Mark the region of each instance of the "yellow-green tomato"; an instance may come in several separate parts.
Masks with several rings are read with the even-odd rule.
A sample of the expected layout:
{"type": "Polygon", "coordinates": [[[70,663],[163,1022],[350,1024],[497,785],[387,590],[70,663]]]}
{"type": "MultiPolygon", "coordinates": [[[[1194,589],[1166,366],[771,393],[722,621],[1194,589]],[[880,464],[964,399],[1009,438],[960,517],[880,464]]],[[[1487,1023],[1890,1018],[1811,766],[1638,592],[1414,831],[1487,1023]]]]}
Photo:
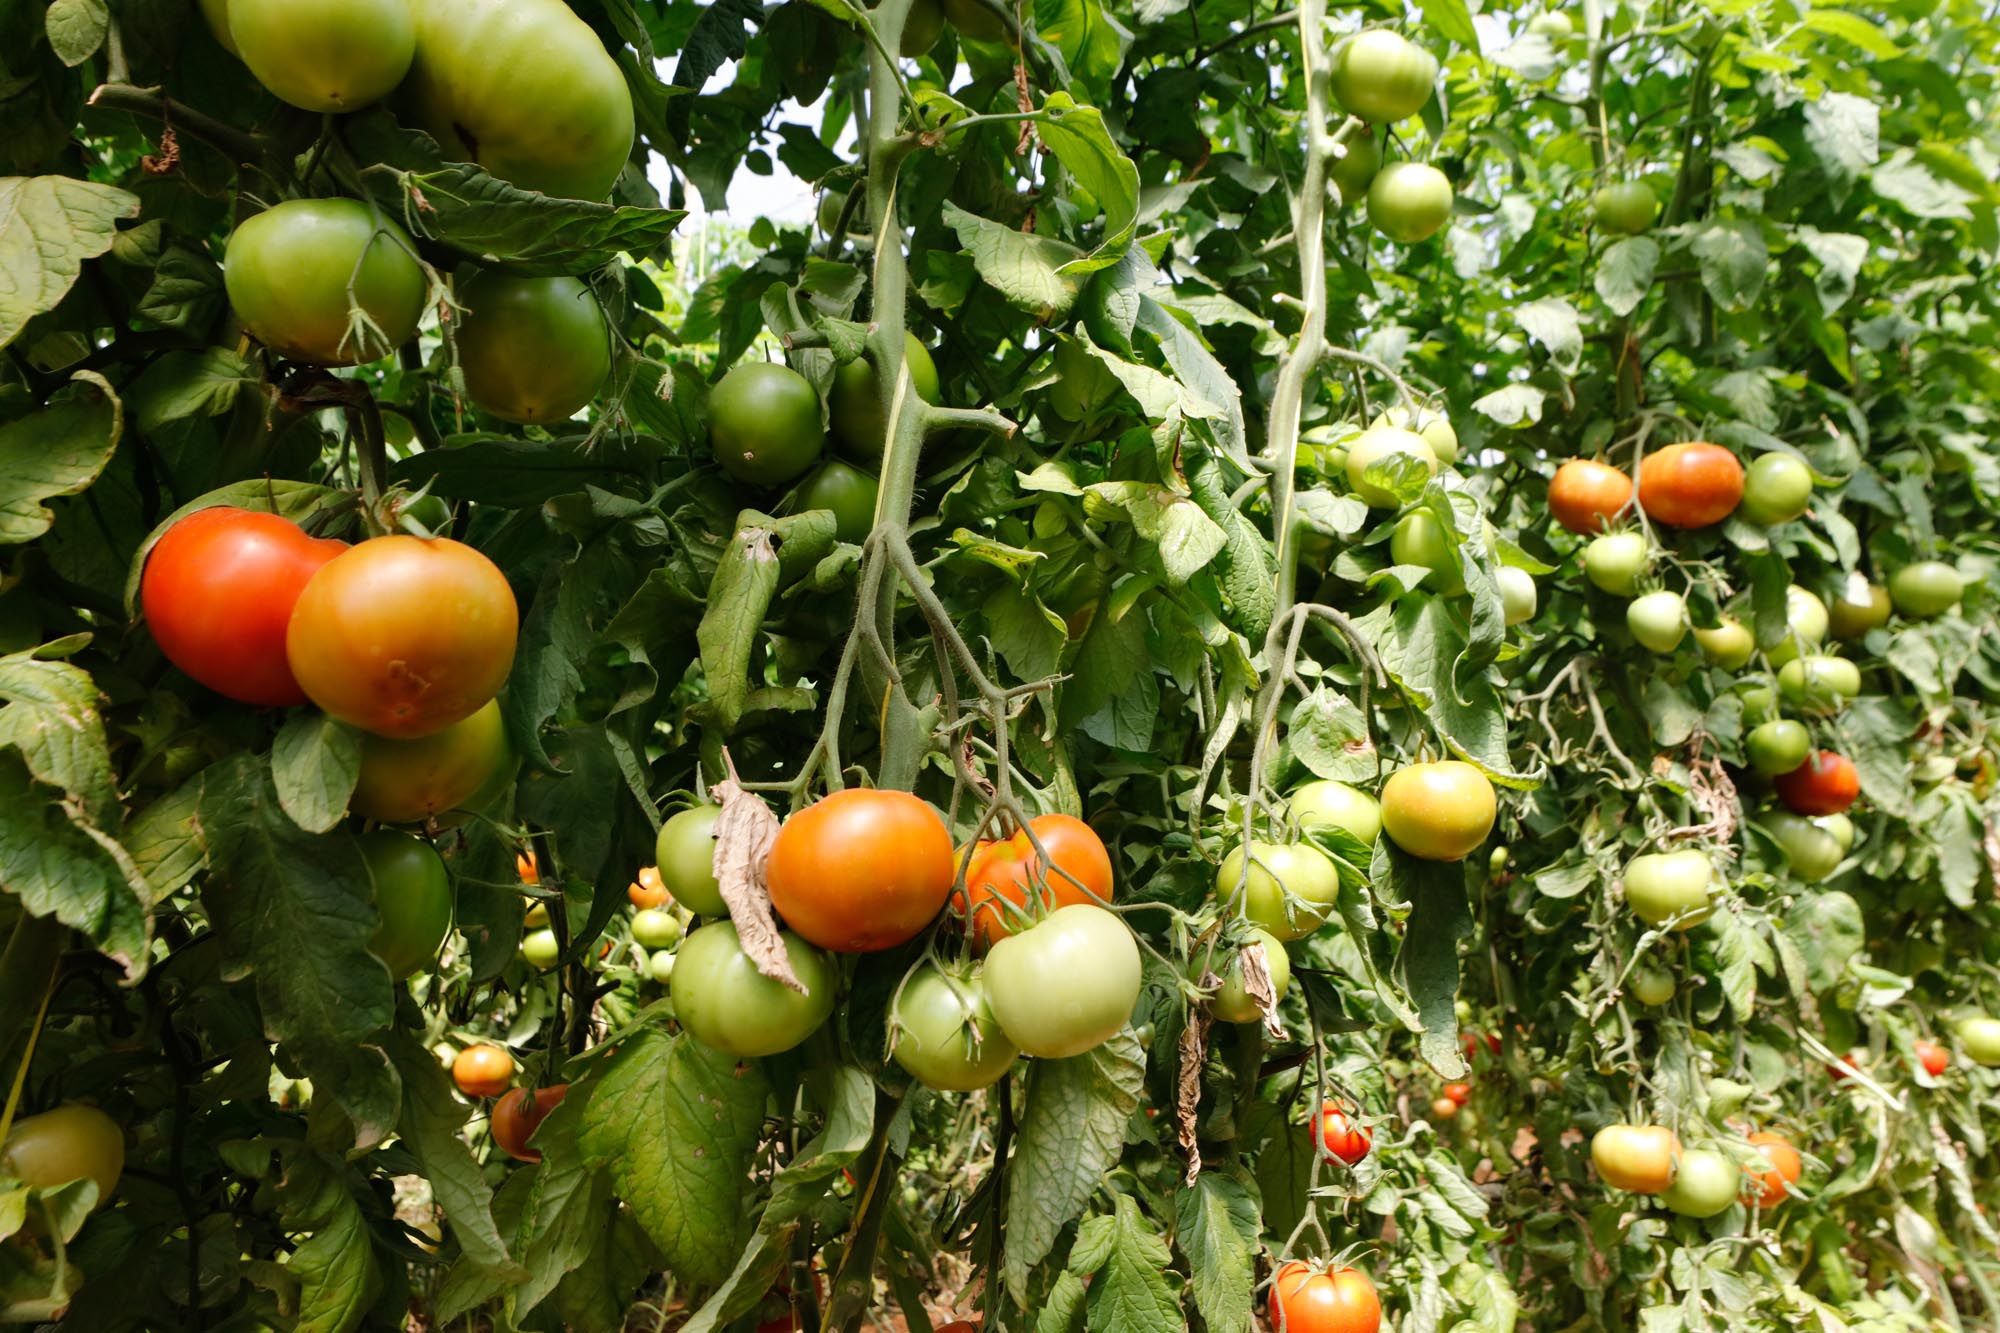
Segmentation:
{"type": "Polygon", "coordinates": [[[1813,817],[1811,821],[1814,826],[1823,830],[1833,836],[1844,854],[1852,848],[1856,839],[1857,831],[1852,819],[1847,814],[1833,814],[1813,817]]]}
{"type": "Polygon", "coordinates": [[[1845,850],[1835,832],[1818,826],[1816,822],[1785,811],[1775,810],[1763,816],[1763,826],[1777,842],[1792,873],[1806,883],[1817,883],[1826,879],[1838,868],[1845,856],[1845,850]]]}
{"type": "Polygon", "coordinates": [[[240,54],[230,29],[230,0],[200,0],[200,6],[204,19],[212,34],[220,45],[232,54],[240,54]]]}
{"type": "Polygon", "coordinates": [[[683,933],[681,922],[671,911],[660,909],[646,909],[635,914],[632,923],[632,936],[635,941],[649,951],[670,949],[681,940],[683,933]]]}
{"type": "Polygon", "coordinates": [[[1501,598],[1505,624],[1510,627],[1532,619],[1538,607],[1538,589],[1533,577],[1525,570],[1512,566],[1500,566],[1495,572],[1495,581],[1501,598]]]}
{"type": "Polygon", "coordinates": [[[1340,105],[1355,116],[1372,123],[1394,122],[1416,114],[1431,97],[1440,67],[1436,58],[1399,34],[1385,29],[1371,29],[1348,38],[1334,51],[1329,72],[1332,90],[1340,105]]]}
{"type": "Polygon", "coordinates": [[[1345,153],[1329,164],[1328,171],[1343,206],[1350,206],[1364,197],[1381,165],[1381,152],[1371,130],[1350,136],[1344,143],[1345,153]]]}
{"type": "MultiPolygon", "coordinates": [[[[1218,1020],[1234,1023],[1251,1023],[1261,1021],[1263,1015],[1246,988],[1243,975],[1242,956],[1240,952],[1229,960],[1220,988],[1211,1000],[1211,1011],[1218,1020]]],[[[1252,928],[1252,940],[1261,947],[1271,984],[1274,1001],[1282,1001],[1288,992],[1291,980],[1291,965],[1283,943],[1267,931],[1252,928]]]]}
{"type": "Polygon", "coordinates": [[[1700,1219],[1712,1218],[1727,1210],[1737,1199],[1741,1184],[1741,1171],[1731,1159],[1713,1150],[1695,1148],[1682,1150],[1673,1182],[1660,1196],[1662,1204],[1679,1215],[1700,1219]]]}
{"type": "Polygon", "coordinates": [[[1642,854],[1628,862],[1624,872],[1625,893],[1629,905],[1641,920],[1656,927],[1673,921],[1673,929],[1685,931],[1707,919],[1711,912],[1711,889],[1714,873],[1711,859],[1703,852],[1691,849],[1665,853],[1642,854]]]}
{"type": "Polygon", "coordinates": [[[1861,685],[1859,669],[1855,663],[1838,657],[1814,654],[1797,657],[1781,666],[1778,675],[1779,688],[1786,701],[1794,707],[1810,715],[1826,716],[1840,712],[1851,698],[1859,694],[1861,685]]]}
{"type": "Polygon", "coordinates": [[[1409,565],[1429,571],[1423,576],[1423,583],[1441,595],[1454,596],[1464,591],[1464,582],[1454,539],[1445,526],[1431,512],[1417,511],[1404,516],[1393,530],[1390,547],[1393,561],[1398,565],[1409,565]]]}
{"type": "Polygon", "coordinates": [[[1678,987],[1673,975],[1662,968],[1649,965],[1643,965],[1634,969],[1629,979],[1629,987],[1632,994],[1640,1003],[1649,1007],[1659,1007],[1671,1001],[1677,993],[1678,987]]]}
{"type": "Polygon", "coordinates": [[[1416,432],[1392,427],[1371,427],[1354,441],[1347,454],[1347,476],[1353,492],[1372,508],[1395,508],[1403,501],[1398,489],[1421,490],[1421,483],[1435,474],[1439,461],[1429,442],[1416,432]]]}
{"type": "Polygon", "coordinates": [[[677,957],[672,951],[662,950],[650,955],[648,959],[648,972],[653,981],[662,985],[670,985],[677,957]]]}
{"type": "Polygon", "coordinates": [[[553,930],[543,929],[530,932],[522,938],[520,948],[521,954],[531,965],[540,970],[547,970],[555,965],[560,956],[560,944],[553,930]]]}
{"type": "Polygon", "coordinates": [[[1923,561],[1899,569],[1890,576],[1888,591],[1897,612],[1908,617],[1926,619],[1941,615],[1956,605],[1963,595],[1964,580],[1954,567],[1941,561],[1923,561]]]}
{"type": "Polygon", "coordinates": [[[1112,912],[1092,904],[1074,904],[1060,908],[1036,925],[996,942],[987,956],[984,975],[989,1003],[1002,1031],[1024,1054],[1057,1060],[1079,1055],[1109,1040],[1127,1024],[1140,994],[1143,969],[1139,948],[1129,928],[1112,912]]]}
{"type": "Polygon", "coordinates": [[[1374,427],[1388,427],[1416,431],[1430,444],[1439,463],[1445,465],[1455,464],[1459,456],[1459,442],[1457,434],[1448,417],[1441,412],[1420,407],[1414,412],[1399,403],[1379,414],[1370,425],[1374,427]]]}
{"type": "Polygon", "coordinates": [[[1450,180],[1440,169],[1425,163],[1398,161],[1383,167],[1371,183],[1368,196],[1368,213],[1371,224],[1386,237],[1404,244],[1417,244],[1438,232],[1451,217],[1455,196],[1450,180]]]}
{"type": "Polygon", "coordinates": [[[1627,626],[1635,640],[1650,651],[1659,654],[1671,653],[1680,645],[1687,631],[1687,615],[1684,599],[1678,593],[1662,590],[1639,596],[1627,607],[1627,626]]]}
{"type": "Polygon", "coordinates": [[[1592,198],[1593,209],[1598,226],[1607,232],[1627,236],[1636,236],[1650,229],[1658,210],[1658,199],[1644,182],[1632,181],[1607,185],[1597,190],[1592,198]]]}
{"type": "Polygon", "coordinates": [[[9,1175],[34,1188],[51,1189],[87,1177],[98,1185],[97,1207],[107,1203],[121,1176],[125,1157],[123,1133],[119,1125],[100,1109],[71,1102],[40,1114],[21,1118],[13,1124],[0,1151],[0,1175],[9,1175]]]}
{"type": "Polygon", "coordinates": [[[314,112],[347,113],[371,104],[395,89],[407,73],[416,52],[416,22],[410,0],[230,0],[227,21],[236,51],[260,83],[286,103],[314,112]]]}
{"type": "Polygon", "coordinates": [[[1647,541],[1641,533],[1628,531],[1604,534],[1593,539],[1584,550],[1584,571],[1590,582],[1603,591],[1616,596],[1634,596],[1650,562],[1647,541]]]}
{"type": "Polygon", "coordinates": [[[1289,799],[1291,817],[1303,828],[1336,827],[1344,829],[1365,844],[1373,844],[1380,834],[1382,823],[1380,806],[1374,797],[1346,783],[1328,780],[1315,780],[1304,784],[1292,793],[1289,799]]]}
{"type": "Polygon", "coordinates": [[[1488,838],[1497,817],[1497,799],[1490,780],[1475,766],[1459,761],[1410,764],[1392,774],[1385,784],[1381,797],[1384,828],[1393,843],[1405,852],[1424,860],[1461,861],[1488,838]]]}
{"type": "Polygon", "coordinates": [[[722,917],[727,911],[714,870],[715,832],[721,811],[718,805],[705,803],[677,813],[664,822],[656,839],[656,863],[662,883],[675,902],[704,917],[722,917]]]}
{"type": "Polygon", "coordinates": [[[1326,921],[1339,897],[1339,877],[1333,862],[1316,847],[1306,842],[1280,844],[1252,840],[1247,858],[1241,845],[1226,855],[1215,877],[1215,897],[1226,906],[1240,901],[1243,915],[1257,927],[1285,942],[1306,937],[1326,921]]]}
{"type": "Polygon", "coordinates": [[[1697,644],[1706,659],[1712,664],[1725,670],[1736,670],[1747,664],[1755,651],[1755,640],[1749,628],[1736,618],[1725,616],[1715,628],[1694,630],[1697,644]]]}
{"type": "Polygon", "coordinates": [[[991,1086],[1011,1067],[1019,1053],[993,1015],[982,975],[974,971],[946,973],[934,965],[925,965],[905,984],[895,1001],[893,1058],[914,1078],[933,1090],[967,1092],[991,1086]]]}
{"type": "Polygon", "coordinates": [[[1857,576],[1828,604],[1830,631],[1834,637],[1846,641],[1859,639],[1871,630],[1887,624],[1892,611],[1892,602],[1887,588],[1879,584],[1868,583],[1857,576]]]}
{"type": "Polygon", "coordinates": [[[1956,1029],[1960,1045],[1966,1054],[1974,1063],[1987,1068],[2000,1067],[2000,1019],[1984,1016],[1976,1016],[1961,1020],[1956,1029]]]}
{"type": "Polygon", "coordinates": [[[377,360],[415,335],[428,287],[408,234],[390,218],[353,199],[298,199],[282,202],[245,220],[228,239],[224,263],[224,283],[232,310],[251,335],[284,357],[324,365],[350,365],[377,360]],[[357,308],[373,324],[356,325],[352,316],[357,308]]]}
{"type": "Polygon", "coordinates": [[[683,1027],[699,1041],[725,1053],[745,1058],[773,1055],[798,1045],[822,1025],[834,1009],[836,972],[822,952],[787,930],[779,936],[794,974],[804,988],[803,994],[762,974],[742,946],[734,923],[726,919],[705,925],[688,935],[679,947],[671,981],[675,1013],[683,1027]]]}
{"type": "Polygon", "coordinates": [[[1826,606],[1815,594],[1797,585],[1790,585],[1786,594],[1786,632],[1777,644],[1767,650],[1766,656],[1773,667],[1781,667],[1801,654],[1815,649],[1824,641],[1830,625],[1830,619],[1826,606]]]}

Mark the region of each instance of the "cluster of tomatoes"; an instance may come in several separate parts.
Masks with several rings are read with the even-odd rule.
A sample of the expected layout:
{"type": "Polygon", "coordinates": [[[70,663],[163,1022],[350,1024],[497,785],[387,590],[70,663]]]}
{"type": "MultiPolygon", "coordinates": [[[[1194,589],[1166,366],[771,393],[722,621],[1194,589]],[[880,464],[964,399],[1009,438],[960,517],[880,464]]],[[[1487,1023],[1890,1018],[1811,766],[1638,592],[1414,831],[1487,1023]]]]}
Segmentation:
{"type": "Polygon", "coordinates": [[[1416,115],[1431,100],[1439,70],[1437,58],[1392,30],[1370,29],[1344,39],[1331,55],[1329,73],[1330,88],[1342,109],[1364,125],[1360,133],[1345,138],[1329,172],[1341,203],[1364,199],[1368,218],[1377,231],[1395,241],[1410,245],[1436,234],[1450,218],[1456,194],[1448,177],[1433,164],[1410,161],[1384,162],[1376,129],[1416,115]]]}

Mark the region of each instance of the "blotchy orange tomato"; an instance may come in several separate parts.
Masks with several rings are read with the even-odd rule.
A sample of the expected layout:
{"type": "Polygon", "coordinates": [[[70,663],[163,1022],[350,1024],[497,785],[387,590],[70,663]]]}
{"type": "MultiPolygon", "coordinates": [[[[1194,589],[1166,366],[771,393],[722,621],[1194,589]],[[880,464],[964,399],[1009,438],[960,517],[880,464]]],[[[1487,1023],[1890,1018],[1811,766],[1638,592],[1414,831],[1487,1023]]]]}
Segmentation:
{"type": "Polygon", "coordinates": [[[1641,464],[1638,489],[1639,504],[1652,520],[1672,527],[1690,529],[1712,525],[1731,515],[1743,498],[1746,477],[1742,465],[1728,449],[1711,443],[1693,442],[1667,446],[1647,456],[1641,464]]]}
{"type": "Polygon", "coordinates": [[[1029,825],[1048,857],[1045,863],[1024,831],[1004,839],[979,842],[971,857],[966,878],[967,908],[976,945],[982,949],[1014,932],[1006,904],[1025,908],[1034,889],[1046,888],[1035,897],[1055,908],[1077,904],[1104,904],[1113,899],[1113,870],[1108,853],[1100,837],[1084,822],[1068,815],[1052,814],[1031,818],[1029,825]]]}
{"type": "Polygon", "coordinates": [[[483,1043],[468,1047],[458,1053],[453,1062],[452,1074],[459,1091],[467,1097],[497,1097],[511,1086],[515,1072],[515,1061],[503,1047],[483,1043]]]}
{"type": "Polygon", "coordinates": [[[1767,1131],[1749,1135],[1748,1142],[1759,1150],[1771,1167],[1770,1171],[1746,1173],[1761,1191],[1757,1199],[1759,1206],[1768,1209],[1783,1201],[1791,1192],[1790,1187],[1800,1179],[1803,1167],[1802,1160],[1796,1149],[1782,1136],[1767,1131]]]}
{"type": "Polygon", "coordinates": [[[1372,1280],[1357,1270],[1340,1267],[1323,1272],[1295,1260],[1279,1268],[1270,1290],[1270,1323],[1280,1333],[1375,1333],[1381,1327],[1382,1307],[1372,1280]]]}
{"type": "Polygon", "coordinates": [[[527,1146],[528,1141],[543,1122],[565,1098],[568,1084],[560,1084],[530,1092],[527,1088],[515,1088],[507,1092],[494,1104],[490,1118],[490,1130],[493,1141],[506,1154],[520,1161],[535,1163],[542,1161],[542,1152],[527,1146]]]}
{"type": "Polygon", "coordinates": [[[1785,805],[1797,814],[1811,816],[1839,814],[1848,809],[1858,797],[1860,788],[1858,771],[1851,761],[1834,751],[1823,750],[1810,757],[1796,769],[1773,779],[1774,788],[1785,805]]]}
{"type": "Polygon", "coordinates": [[[786,820],[773,843],[766,873],[773,908],[790,928],[809,943],[837,952],[870,952],[894,947],[911,939],[940,913],[955,879],[950,834],[934,809],[910,792],[852,789],[830,794],[786,820]]]}
{"type": "Polygon", "coordinates": [[[641,910],[659,909],[670,902],[670,896],[665,888],[657,866],[648,866],[640,869],[634,882],[628,885],[628,898],[635,907],[641,910]]]}
{"type": "Polygon", "coordinates": [[[1551,515],[1566,529],[1583,534],[1592,534],[1607,530],[1612,522],[1626,507],[1633,495],[1633,483],[1624,472],[1595,460],[1573,459],[1562,464],[1550,482],[1548,500],[1551,515]]]}

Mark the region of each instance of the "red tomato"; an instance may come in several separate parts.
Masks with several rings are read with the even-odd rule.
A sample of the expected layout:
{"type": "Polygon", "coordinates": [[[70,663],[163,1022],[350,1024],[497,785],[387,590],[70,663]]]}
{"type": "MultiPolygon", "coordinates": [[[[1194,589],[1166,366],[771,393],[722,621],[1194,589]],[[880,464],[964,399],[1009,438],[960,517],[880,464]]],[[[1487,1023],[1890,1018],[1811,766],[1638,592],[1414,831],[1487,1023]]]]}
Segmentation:
{"type": "Polygon", "coordinates": [[[542,1123],[565,1098],[568,1084],[559,1084],[531,1092],[525,1088],[515,1088],[505,1093],[493,1106],[490,1117],[490,1130],[493,1141],[505,1154],[525,1162],[536,1163],[542,1161],[542,1152],[527,1146],[530,1139],[542,1123]]]}
{"type": "Polygon", "coordinates": [[[894,947],[911,939],[938,915],[950,894],[954,876],[952,843],[943,821],[927,803],[908,792],[852,788],[829,795],[786,820],[772,845],[766,875],[773,907],[791,929],[810,943],[837,952],[871,952],[894,947]]]}
{"type": "Polygon", "coordinates": [[[1562,464],[1550,482],[1548,500],[1551,515],[1565,528],[1575,533],[1590,534],[1605,531],[1630,502],[1633,492],[1633,482],[1624,472],[1595,460],[1573,459],[1562,464]]]}
{"type": "Polygon", "coordinates": [[[1453,1082],[1445,1085],[1441,1091],[1443,1096],[1449,1099],[1462,1108],[1469,1102],[1472,1090],[1469,1084],[1462,1082],[1453,1082]]]}
{"type": "Polygon", "coordinates": [[[1728,448],[1704,442],[1669,445],[1647,456],[1641,464],[1638,489],[1639,503],[1651,519],[1670,527],[1693,529],[1717,523],[1735,511],[1743,496],[1746,472],[1728,448]]]}
{"type": "Polygon", "coordinates": [[[307,698],[286,658],[286,630],[301,591],[323,565],[349,548],[344,541],[312,538],[292,522],[278,515],[229,507],[211,507],[179,519],[150,550],[141,580],[141,606],[151,632],[168,659],[198,682],[230,698],[257,705],[286,706],[306,703],[307,698]]]}
{"type": "Polygon", "coordinates": [[[1795,813],[1808,816],[1819,816],[1843,813],[1855,802],[1860,790],[1858,771],[1850,760],[1831,750],[1822,750],[1791,772],[1774,777],[1773,785],[1782,802],[1795,813]]]}
{"type": "Polygon", "coordinates": [[[471,1046],[459,1052],[453,1061],[452,1074],[459,1091],[467,1097],[497,1097],[511,1086],[515,1072],[515,1061],[503,1047],[483,1043],[471,1046]]]}
{"type": "Polygon", "coordinates": [[[497,694],[512,665],[518,631],[519,609],[505,577],[486,556],[456,541],[395,535],[368,540],[327,563],[300,594],[287,634],[287,656],[304,692],[328,714],[377,735],[401,738],[429,735],[473,714],[497,694]]]}
{"type": "Polygon", "coordinates": [[[1748,1142],[1759,1150],[1771,1167],[1770,1171],[1745,1173],[1761,1190],[1756,1202],[1763,1208],[1771,1208],[1784,1200],[1791,1192],[1790,1188],[1802,1175],[1802,1160],[1796,1149],[1783,1137],[1769,1132],[1759,1132],[1749,1136],[1748,1142]]]}
{"type": "Polygon", "coordinates": [[[1939,1077],[1944,1073],[1951,1063],[1950,1053],[1943,1047],[1929,1039],[1919,1039],[1914,1044],[1914,1053],[1922,1068],[1932,1077],[1939,1077]]]}
{"type": "Polygon", "coordinates": [[[1366,1126],[1351,1120],[1339,1104],[1332,1100],[1327,1100],[1322,1105],[1318,1130],[1319,1141],[1324,1152],[1351,1167],[1366,1157],[1372,1147],[1372,1131],[1366,1126]]]}
{"type": "Polygon", "coordinates": [[[1025,907],[1039,879],[1046,891],[1035,896],[1057,908],[1071,905],[1109,903],[1113,897],[1113,867],[1103,842],[1087,824],[1066,814],[1036,816],[1029,825],[1050,859],[1044,864],[1024,831],[1005,839],[978,843],[967,869],[966,891],[970,905],[971,928],[978,948],[983,949],[1014,932],[1005,903],[1025,907]]]}
{"type": "Polygon", "coordinates": [[[1382,1307],[1373,1283],[1364,1273],[1343,1267],[1322,1272],[1295,1260],[1280,1267],[1270,1289],[1270,1323],[1281,1333],[1375,1333],[1381,1327],[1382,1307]]]}

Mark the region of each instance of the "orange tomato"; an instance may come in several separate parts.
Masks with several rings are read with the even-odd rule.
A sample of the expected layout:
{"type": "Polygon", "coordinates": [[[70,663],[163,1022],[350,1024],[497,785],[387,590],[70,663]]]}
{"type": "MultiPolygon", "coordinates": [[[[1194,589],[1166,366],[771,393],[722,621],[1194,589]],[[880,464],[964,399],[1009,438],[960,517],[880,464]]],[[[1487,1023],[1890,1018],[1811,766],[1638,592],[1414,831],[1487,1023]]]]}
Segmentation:
{"type": "Polygon", "coordinates": [[[1288,1333],[1375,1333],[1381,1326],[1382,1308],[1376,1287],[1364,1273],[1343,1267],[1322,1271],[1295,1260],[1282,1266],[1275,1275],[1269,1294],[1269,1316],[1272,1327],[1288,1333]]]}
{"type": "Polygon", "coordinates": [[[515,1062],[506,1050],[496,1045],[483,1043],[471,1046],[459,1052],[453,1061],[452,1074],[459,1091],[467,1097],[479,1098],[499,1096],[511,1086],[515,1072],[515,1062]]]}
{"type": "Polygon", "coordinates": [[[1071,905],[1109,903],[1113,897],[1113,870],[1107,850],[1098,835],[1080,819],[1054,813],[1030,819],[1029,826],[1047,854],[1047,863],[1040,858],[1025,831],[1005,839],[979,842],[972,853],[966,878],[967,910],[976,946],[981,949],[1013,933],[1006,904],[1025,908],[1032,892],[1052,909],[1071,905]]]}
{"type": "Polygon", "coordinates": [[[1708,526],[1728,517],[1742,500],[1745,486],[1745,470],[1727,448],[1704,441],[1670,445],[1647,456],[1641,464],[1638,489],[1639,503],[1649,517],[1667,526],[1690,529],[1708,526]]]}
{"type": "Polygon", "coordinates": [[[528,851],[517,853],[516,868],[521,883],[532,886],[540,884],[539,870],[536,860],[528,851]]]}
{"type": "Polygon", "coordinates": [[[1606,530],[1632,499],[1633,485],[1627,474],[1596,460],[1572,459],[1562,464],[1550,482],[1548,500],[1551,515],[1566,529],[1581,534],[1592,534],[1606,530]]]}
{"type": "Polygon", "coordinates": [[[560,1084],[538,1090],[515,1088],[507,1092],[494,1104],[490,1118],[490,1130],[493,1141],[504,1153],[521,1161],[535,1163],[542,1161],[542,1152],[527,1146],[528,1141],[566,1095],[568,1084],[560,1084]]]}
{"type": "Polygon", "coordinates": [[[632,904],[641,910],[657,909],[666,906],[670,901],[670,896],[664,886],[657,867],[648,866],[640,870],[635,881],[628,886],[628,897],[632,904]]]}
{"type": "Polygon", "coordinates": [[[1749,1135],[1748,1142],[1759,1150],[1772,1169],[1765,1172],[1748,1172],[1749,1178],[1762,1190],[1756,1201],[1763,1208],[1773,1208],[1790,1194],[1791,1188],[1801,1177],[1803,1168],[1802,1159],[1796,1149],[1782,1136],[1767,1131],[1749,1135]]]}
{"type": "Polygon", "coordinates": [[[1773,779],[1773,787],[1783,803],[1795,813],[1807,816],[1821,816],[1843,813],[1854,803],[1861,791],[1858,770],[1850,760],[1834,751],[1821,750],[1796,769],[1773,779]]]}
{"type": "Polygon", "coordinates": [[[852,788],[829,795],[786,819],[773,843],[765,873],[773,907],[789,928],[813,945],[836,952],[859,953],[891,948],[910,940],[938,915],[950,894],[954,876],[952,843],[944,822],[930,805],[908,792],[852,788]]]}

